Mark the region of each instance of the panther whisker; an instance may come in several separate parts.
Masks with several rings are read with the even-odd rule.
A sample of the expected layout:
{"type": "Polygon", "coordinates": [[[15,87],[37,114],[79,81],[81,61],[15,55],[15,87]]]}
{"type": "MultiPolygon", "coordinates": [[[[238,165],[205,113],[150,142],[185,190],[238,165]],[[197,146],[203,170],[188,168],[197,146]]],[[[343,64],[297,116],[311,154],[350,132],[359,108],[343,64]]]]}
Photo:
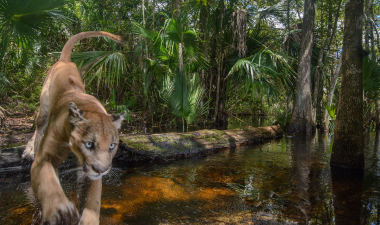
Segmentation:
{"type": "Polygon", "coordinates": [[[109,175],[110,173],[111,178],[112,176],[116,178],[119,183],[122,183],[119,177],[114,171],[110,170],[109,175]]]}
{"type": "Polygon", "coordinates": [[[119,172],[126,172],[123,170],[118,168],[114,168],[114,166],[111,170],[119,172]]]}

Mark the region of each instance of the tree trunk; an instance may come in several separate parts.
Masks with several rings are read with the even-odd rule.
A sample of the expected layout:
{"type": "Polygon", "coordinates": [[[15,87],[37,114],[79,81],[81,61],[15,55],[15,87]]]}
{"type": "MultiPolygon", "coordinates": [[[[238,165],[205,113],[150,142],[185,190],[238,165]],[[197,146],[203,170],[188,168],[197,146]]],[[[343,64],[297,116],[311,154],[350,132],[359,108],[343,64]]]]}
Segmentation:
{"type": "Polygon", "coordinates": [[[291,97],[291,95],[289,94],[287,94],[286,101],[286,107],[285,116],[284,123],[283,127],[284,125],[284,130],[288,129],[287,128],[287,119],[289,111],[290,106],[289,108],[291,97]]]}
{"type": "Polygon", "coordinates": [[[152,15],[153,13],[152,18],[153,16],[152,23],[152,30],[154,34],[155,30],[155,14],[156,0],[153,0],[153,10],[152,15]]]}
{"type": "MultiPolygon", "coordinates": [[[[182,43],[181,41],[179,44],[178,42],[178,69],[181,74],[183,74],[184,70],[183,57],[183,50],[182,43]]],[[[172,5],[173,17],[174,19],[178,19],[180,7],[179,4],[179,0],[172,0],[172,5]]],[[[180,36],[181,40],[182,41],[182,37],[181,38],[180,36]]]]}
{"type": "Polygon", "coordinates": [[[376,124],[376,131],[377,133],[380,129],[380,106],[379,99],[376,99],[375,102],[376,118],[375,120],[376,124]]]}
{"type": "MultiPolygon", "coordinates": [[[[329,87],[327,99],[326,103],[330,108],[332,105],[333,97],[336,85],[341,69],[342,61],[342,56],[339,60],[338,66],[337,67],[330,82],[330,87],[329,87]]],[[[327,131],[329,130],[329,115],[327,109],[325,109],[322,124],[322,128],[327,131]]]]}
{"type": "Polygon", "coordinates": [[[330,53],[330,50],[333,42],[335,41],[336,37],[336,32],[339,18],[340,14],[340,11],[342,0],[339,0],[338,4],[338,8],[337,8],[334,21],[334,25],[331,36],[330,40],[327,47],[326,56],[327,56],[326,58],[327,60],[330,53]]]}
{"type": "Polygon", "coordinates": [[[225,67],[224,62],[221,66],[221,75],[222,79],[219,82],[219,99],[217,107],[218,107],[216,116],[215,123],[219,126],[226,128],[227,128],[228,122],[228,114],[225,113],[225,106],[227,97],[226,94],[226,80],[224,79],[225,75],[225,67]]]}
{"type": "Polygon", "coordinates": [[[228,123],[228,116],[225,112],[225,106],[227,97],[226,94],[226,79],[225,81],[226,73],[225,56],[229,54],[229,47],[224,48],[224,29],[226,25],[223,23],[224,19],[225,8],[224,1],[219,2],[220,15],[220,19],[218,41],[217,73],[216,88],[217,86],[216,93],[215,107],[214,116],[214,123],[219,126],[226,126],[228,123]]]}
{"type": "MultiPolygon", "coordinates": [[[[143,23],[143,27],[146,28],[145,17],[145,4],[144,0],[142,0],[142,9],[143,23]]],[[[143,38],[143,39],[145,43],[145,57],[148,58],[148,47],[146,38],[143,38]]]]}
{"type": "MultiPolygon", "coordinates": [[[[332,7],[332,3],[333,2],[329,1],[329,11],[327,31],[326,37],[322,43],[320,49],[318,58],[318,62],[315,74],[314,75],[314,82],[313,101],[312,99],[313,107],[313,120],[316,121],[317,116],[317,112],[320,112],[320,96],[321,86],[320,86],[322,74],[323,74],[323,66],[324,68],[323,62],[323,58],[325,50],[327,43],[329,43],[331,38],[332,28],[332,11],[333,13],[332,7]]],[[[321,18],[323,16],[322,12],[321,14],[321,18]]]]}
{"type": "Polygon", "coordinates": [[[313,44],[313,32],[315,12],[315,0],[306,0],[304,7],[304,15],[302,29],[302,36],[298,70],[298,78],[296,90],[296,94],[294,104],[293,112],[288,131],[290,133],[311,133],[315,128],[315,122],[312,117],[311,87],[311,60],[313,44]]]}
{"type": "Polygon", "coordinates": [[[334,135],[334,141],[330,163],[332,165],[348,168],[363,169],[364,165],[364,161],[363,122],[363,89],[362,66],[363,51],[362,44],[363,0],[352,0],[346,3],[345,10],[344,33],[342,56],[342,74],[341,89],[338,108],[336,124],[334,135]]]}
{"type": "Polygon", "coordinates": [[[365,50],[368,51],[369,51],[369,42],[371,30],[370,17],[371,19],[371,0],[366,0],[365,3],[365,50]]]}
{"type": "Polygon", "coordinates": [[[374,27],[371,23],[371,30],[370,34],[371,42],[371,53],[372,59],[376,59],[377,57],[375,45],[374,34],[374,29],[376,29],[376,27],[374,27]]]}
{"type": "Polygon", "coordinates": [[[223,63],[223,51],[222,53],[223,46],[222,48],[223,42],[223,29],[224,9],[224,1],[220,0],[219,4],[220,12],[220,23],[218,39],[218,53],[217,68],[216,94],[215,106],[214,117],[214,122],[217,123],[218,117],[217,119],[219,108],[219,102],[221,91],[221,84],[220,86],[222,73],[223,63]]]}
{"type": "Polygon", "coordinates": [[[372,26],[373,27],[375,32],[376,32],[377,38],[377,46],[379,53],[380,51],[380,42],[379,33],[377,29],[377,27],[374,21],[375,21],[375,16],[376,15],[372,14],[371,22],[372,26]]]}
{"type": "MultiPolygon", "coordinates": [[[[215,83],[214,78],[216,76],[217,72],[217,62],[216,57],[217,57],[216,34],[216,29],[211,38],[210,45],[210,68],[208,72],[209,82],[209,88],[208,99],[211,99],[212,97],[212,103],[216,104],[215,103],[216,95],[215,93],[214,84],[215,83]]],[[[213,121],[214,114],[214,110],[215,111],[213,107],[210,107],[209,112],[209,119],[213,121]]]]}
{"type": "MultiPolygon", "coordinates": [[[[142,115],[142,129],[144,134],[148,133],[147,132],[147,126],[146,122],[147,112],[147,93],[146,95],[144,94],[143,108],[144,108],[142,115]]],[[[144,0],[142,0],[141,4],[143,20],[143,27],[146,28],[145,25],[145,4],[144,0]]],[[[146,38],[142,38],[142,39],[145,43],[145,58],[148,58],[148,50],[146,40],[146,38]]],[[[146,69],[144,63],[142,63],[142,70],[145,75],[146,69]]],[[[142,61],[143,59],[143,53],[141,53],[142,57],[142,61]]]]}
{"type": "MultiPolygon", "coordinates": [[[[338,20],[339,20],[341,4],[342,0],[339,0],[337,7],[336,14],[335,12],[334,26],[327,46],[326,55],[325,61],[327,61],[329,57],[331,47],[333,42],[336,38],[336,33],[338,20]]],[[[341,57],[338,64],[338,65],[332,78],[331,77],[330,86],[326,103],[331,107],[332,103],[332,100],[335,89],[336,83],[340,73],[341,65],[341,57]]],[[[322,119],[321,126],[321,128],[325,130],[329,130],[329,117],[327,109],[324,109],[324,115],[322,119]]],[[[326,65],[326,63],[323,64],[326,65]]]]}

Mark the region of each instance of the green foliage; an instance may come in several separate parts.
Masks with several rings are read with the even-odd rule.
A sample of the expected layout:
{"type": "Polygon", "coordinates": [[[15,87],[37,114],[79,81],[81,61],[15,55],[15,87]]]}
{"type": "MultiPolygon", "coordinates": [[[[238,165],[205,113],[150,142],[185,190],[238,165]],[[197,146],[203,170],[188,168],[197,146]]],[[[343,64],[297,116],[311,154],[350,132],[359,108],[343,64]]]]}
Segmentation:
{"type": "MultiPolygon", "coordinates": [[[[256,114],[281,115],[281,119],[286,120],[284,99],[295,92],[297,62],[301,40],[300,29],[296,25],[300,23],[299,13],[303,6],[303,2],[287,1],[186,1],[181,3],[178,16],[173,16],[172,2],[164,1],[145,1],[144,22],[143,24],[141,1],[137,0],[124,1],[116,0],[97,1],[91,0],[0,0],[0,30],[1,34],[0,49],[1,66],[0,75],[0,103],[20,107],[37,108],[41,87],[48,68],[53,64],[69,37],[82,31],[103,30],[124,36],[127,43],[122,46],[108,39],[100,38],[85,39],[76,45],[71,59],[86,72],[83,76],[87,91],[103,101],[111,111],[142,111],[162,120],[168,119],[167,112],[171,113],[190,124],[203,115],[209,115],[208,120],[215,114],[216,97],[219,92],[219,102],[225,102],[224,111],[233,114],[239,113],[256,114]],[[184,70],[183,74],[177,73],[179,66],[179,46],[182,46],[184,70]],[[239,54],[239,41],[244,39],[246,56],[239,54]],[[239,11],[242,20],[237,20],[234,16],[239,11]],[[289,6],[289,24],[287,15],[289,6]],[[218,77],[221,83],[218,88],[218,77]]],[[[374,102],[379,96],[380,79],[379,68],[374,60],[365,58],[363,62],[363,80],[367,111],[374,109],[374,102]]],[[[318,47],[326,37],[329,9],[328,4],[320,2],[321,8],[317,8],[315,40],[313,52],[318,52],[318,47]]],[[[342,43],[342,29],[338,27],[335,41],[331,46],[330,55],[324,55],[323,84],[328,85],[335,61],[342,43]]],[[[337,9],[337,4],[333,1],[332,10],[337,9]]],[[[336,93],[338,95],[340,85],[338,81],[336,93]]]]}
{"type": "Polygon", "coordinates": [[[327,101],[322,100],[324,105],[327,110],[331,120],[335,120],[336,118],[336,111],[333,107],[327,106],[329,105],[325,102],[327,101]]]}
{"type": "MultiPolygon", "coordinates": [[[[207,68],[208,64],[199,47],[201,42],[195,29],[187,29],[186,24],[188,22],[186,14],[181,13],[178,19],[170,19],[166,14],[161,14],[166,18],[163,26],[159,32],[155,32],[153,33],[146,29],[136,22],[133,23],[133,33],[141,37],[146,38],[152,41],[156,61],[153,65],[160,66],[167,66],[171,72],[176,71],[178,60],[178,43],[183,43],[183,54],[185,67],[186,71],[191,72],[195,68],[207,68]]],[[[149,59],[148,59],[152,65],[151,59],[149,59]]]]}
{"type": "Polygon", "coordinates": [[[256,90],[260,90],[265,93],[272,98],[276,98],[283,93],[281,87],[288,86],[293,82],[295,74],[290,65],[289,64],[290,61],[294,60],[293,58],[282,53],[274,51],[275,50],[266,49],[265,50],[254,54],[252,56],[238,60],[233,66],[230,71],[228,75],[233,75],[238,76],[241,81],[243,81],[247,89],[251,86],[256,90]]]}
{"type": "Polygon", "coordinates": [[[209,101],[203,104],[201,104],[204,92],[204,89],[201,88],[199,84],[199,78],[198,74],[193,74],[192,76],[183,74],[179,72],[177,72],[173,82],[168,78],[164,80],[163,85],[163,90],[161,96],[164,101],[169,105],[172,113],[178,117],[186,120],[187,124],[191,124],[195,121],[196,117],[204,115],[208,111],[209,105],[209,101]]]}
{"type": "Polygon", "coordinates": [[[365,96],[372,100],[373,100],[378,97],[380,89],[380,67],[376,61],[375,59],[371,59],[370,60],[368,56],[363,59],[363,87],[365,96]]]}
{"type": "Polygon", "coordinates": [[[60,7],[64,4],[64,0],[0,0],[0,32],[2,36],[0,46],[0,56],[3,57],[7,49],[9,42],[12,42],[20,46],[31,46],[38,38],[40,33],[56,20],[61,21],[67,19],[64,15],[63,11],[53,9],[60,7]]]}
{"type": "Polygon", "coordinates": [[[126,101],[124,104],[118,105],[116,104],[115,95],[115,90],[112,90],[112,94],[110,100],[110,105],[114,110],[115,108],[117,113],[123,112],[127,112],[126,113],[125,117],[128,124],[129,123],[132,121],[132,117],[128,108],[129,106],[130,108],[131,103],[130,101],[126,101]]]}
{"type": "MultiPolygon", "coordinates": [[[[127,66],[125,56],[121,52],[111,51],[90,51],[92,52],[74,53],[72,55],[72,61],[78,65],[79,69],[84,66],[90,66],[86,73],[85,72],[84,77],[89,85],[96,79],[97,92],[99,92],[100,85],[107,85],[111,87],[115,87],[119,85],[121,77],[125,74],[127,66]]],[[[57,56],[61,53],[53,53],[57,56]]]]}

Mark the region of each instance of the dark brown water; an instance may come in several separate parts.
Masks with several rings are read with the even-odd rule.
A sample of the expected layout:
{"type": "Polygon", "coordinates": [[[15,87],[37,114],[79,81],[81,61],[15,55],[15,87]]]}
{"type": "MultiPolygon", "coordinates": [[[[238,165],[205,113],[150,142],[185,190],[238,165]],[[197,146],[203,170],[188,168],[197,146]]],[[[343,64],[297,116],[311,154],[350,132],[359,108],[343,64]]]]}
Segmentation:
{"type": "MultiPolygon", "coordinates": [[[[133,168],[118,166],[113,171],[116,175],[106,177],[103,181],[102,203],[100,224],[273,224],[379,224],[380,188],[379,138],[372,134],[366,138],[366,167],[363,177],[349,174],[348,178],[343,176],[332,176],[329,164],[330,150],[330,139],[328,135],[317,135],[313,137],[288,137],[253,147],[222,152],[205,157],[176,161],[164,164],[144,165],[133,168]]],[[[40,212],[30,186],[30,178],[25,175],[0,179],[0,224],[38,224],[40,212]]],[[[65,191],[71,200],[76,201],[75,181],[76,177],[75,172],[64,172],[60,174],[65,191]]]]}

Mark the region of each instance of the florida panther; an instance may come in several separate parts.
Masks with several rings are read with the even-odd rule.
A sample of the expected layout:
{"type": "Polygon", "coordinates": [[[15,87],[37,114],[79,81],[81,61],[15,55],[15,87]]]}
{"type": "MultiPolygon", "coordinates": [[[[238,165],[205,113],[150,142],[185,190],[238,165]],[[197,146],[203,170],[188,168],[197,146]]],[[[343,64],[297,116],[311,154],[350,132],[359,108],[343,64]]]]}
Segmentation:
{"type": "Polygon", "coordinates": [[[82,78],[75,64],[71,62],[71,53],[75,43],[84,38],[103,36],[122,43],[121,37],[102,31],[97,32],[92,31],[77,34],[70,38],[63,48],[59,61],[52,65],[44,82],[40,99],[40,108],[36,122],[37,128],[33,137],[28,145],[27,152],[32,155],[35,149],[36,153],[31,168],[31,178],[33,191],[42,206],[42,224],[95,224],[99,224],[99,218],[102,183],[102,176],[108,173],[111,168],[112,159],[116,152],[119,140],[118,130],[124,117],[124,113],[113,115],[109,115],[99,101],[93,96],[86,94],[82,78]],[[58,167],[71,151],[76,155],[88,181],[84,198],[82,214],[80,218],[75,206],[65,195],[58,178],[57,171],[58,167]]]}

